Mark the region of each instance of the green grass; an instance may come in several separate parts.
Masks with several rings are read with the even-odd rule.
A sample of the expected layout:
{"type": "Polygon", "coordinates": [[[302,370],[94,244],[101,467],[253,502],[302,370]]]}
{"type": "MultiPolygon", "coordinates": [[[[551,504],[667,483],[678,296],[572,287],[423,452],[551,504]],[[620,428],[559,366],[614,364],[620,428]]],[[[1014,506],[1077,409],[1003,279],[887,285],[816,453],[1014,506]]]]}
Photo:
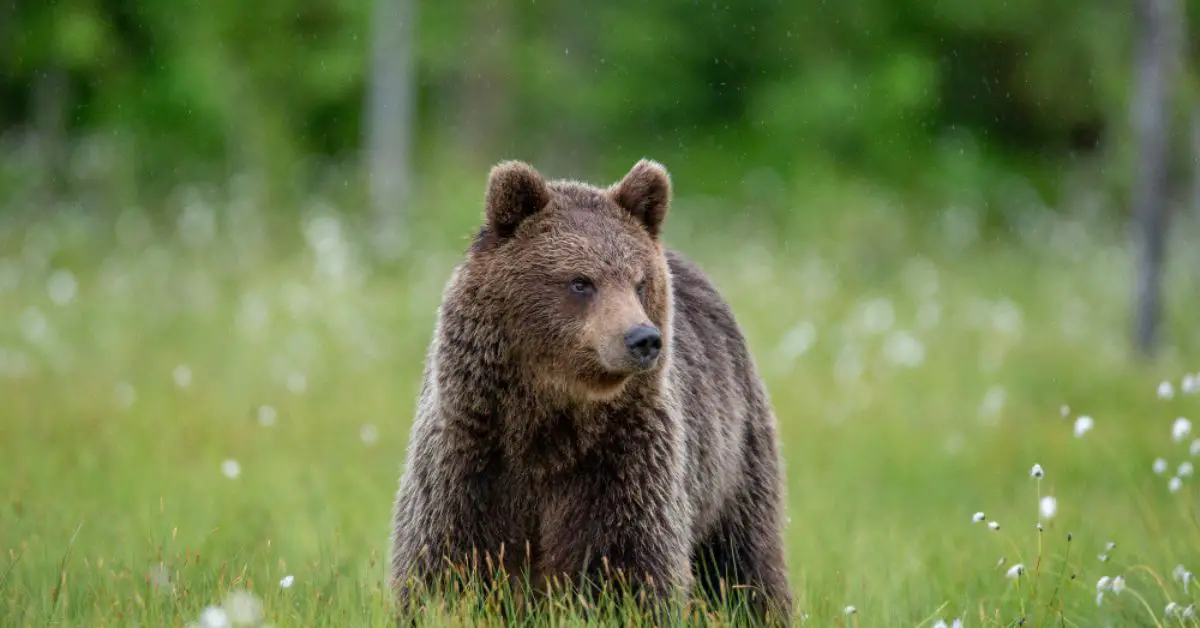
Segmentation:
{"type": "MultiPolygon", "coordinates": [[[[788,485],[787,554],[798,608],[812,625],[914,626],[961,616],[967,626],[1017,625],[1175,625],[1162,617],[1168,601],[1187,607],[1198,592],[1171,577],[1176,564],[1200,570],[1195,477],[1173,494],[1167,484],[1197,434],[1172,443],[1171,422],[1200,410],[1200,397],[1180,392],[1181,375],[1200,370],[1193,278],[1170,277],[1169,349],[1155,365],[1133,362],[1127,349],[1128,254],[1109,230],[1053,219],[1030,231],[1034,238],[955,242],[938,224],[916,227],[885,211],[847,211],[820,227],[770,234],[725,224],[689,225],[687,198],[679,199],[667,237],[707,269],[734,307],[769,386],[781,424],[788,485]],[[1096,604],[1096,582],[1102,575],[1123,576],[1127,589],[1096,604]],[[1037,531],[1039,495],[1055,495],[1059,511],[1037,531]],[[1094,416],[1095,429],[1077,439],[1072,424],[1079,414],[1094,416]],[[1163,379],[1174,381],[1175,397],[1161,400],[1155,390],[1163,379]],[[1001,524],[999,532],[971,520],[976,510],[1001,524]],[[1171,462],[1165,475],[1151,471],[1159,455],[1171,462]],[[1034,462],[1046,468],[1040,483],[1028,474],[1034,462]],[[1021,578],[1005,578],[1016,562],[1026,566],[1021,578]]],[[[391,502],[400,470],[423,357],[441,287],[474,221],[477,198],[445,198],[445,228],[420,227],[402,260],[377,268],[360,255],[358,231],[346,226],[349,276],[314,273],[340,249],[321,257],[296,238],[298,224],[251,230],[221,201],[191,214],[192,234],[203,234],[208,210],[217,218],[213,237],[179,237],[171,220],[146,226],[132,219],[62,213],[8,226],[0,235],[0,626],[181,626],[238,589],[253,593],[273,626],[381,626],[389,624],[384,582],[391,502]],[[221,472],[225,460],[238,461],[236,479],[221,472]]],[[[471,624],[460,603],[434,603],[436,624],[471,624]]],[[[1195,268],[1195,254],[1178,249],[1178,269],[1195,268]]]]}

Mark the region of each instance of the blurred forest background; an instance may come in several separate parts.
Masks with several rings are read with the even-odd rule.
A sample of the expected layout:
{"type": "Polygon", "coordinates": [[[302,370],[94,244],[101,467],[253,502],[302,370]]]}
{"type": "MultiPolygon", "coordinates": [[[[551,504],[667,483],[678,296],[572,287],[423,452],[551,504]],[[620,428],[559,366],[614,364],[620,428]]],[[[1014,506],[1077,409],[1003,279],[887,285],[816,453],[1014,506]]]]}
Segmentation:
{"type": "Polygon", "coordinates": [[[5,1],[0,6],[0,185],[34,194],[18,205],[46,210],[48,200],[89,191],[89,206],[153,203],[182,182],[252,180],[280,208],[328,188],[368,191],[378,212],[396,230],[404,216],[438,212],[421,202],[421,183],[442,174],[433,164],[455,163],[459,178],[504,157],[530,159],[553,176],[593,178],[647,154],[667,163],[693,194],[738,195],[748,218],[785,226],[806,214],[839,211],[835,203],[796,203],[807,192],[854,179],[903,195],[913,220],[928,220],[948,202],[977,208],[988,226],[1015,227],[1024,212],[1063,211],[1084,192],[1105,199],[1102,218],[1124,220],[1138,196],[1136,158],[1148,159],[1149,203],[1200,204],[1192,166],[1200,146],[1194,35],[1183,0],[1141,0],[1137,2],[868,0],[849,3],[755,0],[733,3],[619,0],[590,5],[550,1],[281,0],[206,3],[115,0],[5,1]],[[1137,142],[1136,115],[1160,120],[1137,142]]]}
{"type": "Polygon", "coordinates": [[[1197,271],[1200,263],[1200,0],[811,0],[568,2],[564,0],[0,0],[0,625],[178,625],[205,616],[234,588],[253,592],[274,625],[388,625],[383,581],[389,514],[441,288],[479,223],[488,168],[499,159],[525,159],[547,175],[610,184],[645,156],[671,170],[675,195],[665,239],[702,264],[731,303],[768,385],[780,421],[789,485],[788,557],[800,611],[838,626],[853,612],[867,625],[901,625],[962,615],[970,627],[1062,616],[1076,625],[1130,625],[1200,603],[1189,569],[1200,569],[1191,423],[1200,405],[1197,271]],[[1122,574],[1141,598],[1106,593],[1098,579],[1122,574]],[[979,509],[1003,530],[970,523],[979,509]]]}
{"type": "MultiPolygon", "coordinates": [[[[581,177],[629,163],[633,155],[652,155],[682,172],[705,172],[691,186],[727,192],[749,172],[765,172],[786,186],[824,172],[863,177],[919,194],[980,195],[1002,221],[1015,209],[1014,175],[1052,207],[1065,184],[1087,174],[1085,186],[1121,193],[1129,188],[1130,113],[1136,92],[1139,7],[1173,6],[1163,0],[1135,2],[884,0],[837,2],[622,0],[587,5],[550,1],[269,0],[254,3],[105,0],[7,1],[0,3],[0,123],[3,132],[5,184],[34,182],[59,194],[102,183],[124,194],[151,195],[184,181],[249,173],[289,193],[315,184],[314,168],[363,164],[374,141],[400,143],[398,168],[420,170],[435,152],[470,159],[472,168],[512,155],[543,164],[556,175],[581,177]]],[[[1196,102],[1196,73],[1181,64],[1171,70],[1172,160],[1177,180],[1184,180],[1196,151],[1189,132],[1196,102]]],[[[1182,6],[1166,22],[1185,35],[1182,6]]],[[[1196,57],[1190,35],[1173,53],[1196,57]]]]}

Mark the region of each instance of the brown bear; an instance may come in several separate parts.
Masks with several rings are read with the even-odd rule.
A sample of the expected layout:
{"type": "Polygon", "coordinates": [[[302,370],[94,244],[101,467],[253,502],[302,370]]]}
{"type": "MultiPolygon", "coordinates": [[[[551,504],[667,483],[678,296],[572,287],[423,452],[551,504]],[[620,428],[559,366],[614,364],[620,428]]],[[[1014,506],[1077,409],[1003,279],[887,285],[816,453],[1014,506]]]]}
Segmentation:
{"type": "MultiPolygon", "coordinates": [[[[599,581],[619,576],[641,600],[665,601],[700,584],[704,592],[728,603],[738,594],[758,618],[790,618],[791,602],[781,538],[784,493],[776,421],[766,392],[730,308],[699,268],[662,244],[660,234],[671,199],[670,175],[659,163],[641,159],[622,180],[605,189],[573,181],[547,181],[529,165],[509,160],[491,170],[486,196],[485,222],[445,287],[428,353],[404,470],[394,504],[390,583],[401,606],[452,570],[460,574],[500,568],[531,583],[599,581]]],[[[476,582],[497,582],[484,572],[476,582]]]]}

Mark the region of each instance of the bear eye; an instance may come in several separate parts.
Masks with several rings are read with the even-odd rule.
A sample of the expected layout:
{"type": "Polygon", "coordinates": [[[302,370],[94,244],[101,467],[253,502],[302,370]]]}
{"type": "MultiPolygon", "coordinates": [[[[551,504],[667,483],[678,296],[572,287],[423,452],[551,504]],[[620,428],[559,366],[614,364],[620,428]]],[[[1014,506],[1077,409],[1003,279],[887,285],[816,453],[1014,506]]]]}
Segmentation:
{"type": "Polygon", "coordinates": [[[637,294],[639,298],[644,299],[645,291],[646,281],[643,279],[636,284],[635,289],[637,294]]]}
{"type": "Polygon", "coordinates": [[[570,285],[571,292],[578,295],[590,295],[595,289],[591,281],[586,278],[578,277],[571,280],[570,285]]]}

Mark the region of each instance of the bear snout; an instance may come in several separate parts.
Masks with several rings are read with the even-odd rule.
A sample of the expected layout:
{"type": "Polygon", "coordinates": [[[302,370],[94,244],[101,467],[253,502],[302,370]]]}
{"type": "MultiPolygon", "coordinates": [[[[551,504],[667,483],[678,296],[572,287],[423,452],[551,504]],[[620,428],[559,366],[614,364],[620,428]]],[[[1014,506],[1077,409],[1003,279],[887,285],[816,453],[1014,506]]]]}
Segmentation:
{"type": "Polygon", "coordinates": [[[652,325],[641,324],[634,327],[625,334],[624,341],[627,350],[630,356],[640,368],[648,368],[654,364],[660,352],[662,345],[662,339],[660,331],[652,325]]]}

